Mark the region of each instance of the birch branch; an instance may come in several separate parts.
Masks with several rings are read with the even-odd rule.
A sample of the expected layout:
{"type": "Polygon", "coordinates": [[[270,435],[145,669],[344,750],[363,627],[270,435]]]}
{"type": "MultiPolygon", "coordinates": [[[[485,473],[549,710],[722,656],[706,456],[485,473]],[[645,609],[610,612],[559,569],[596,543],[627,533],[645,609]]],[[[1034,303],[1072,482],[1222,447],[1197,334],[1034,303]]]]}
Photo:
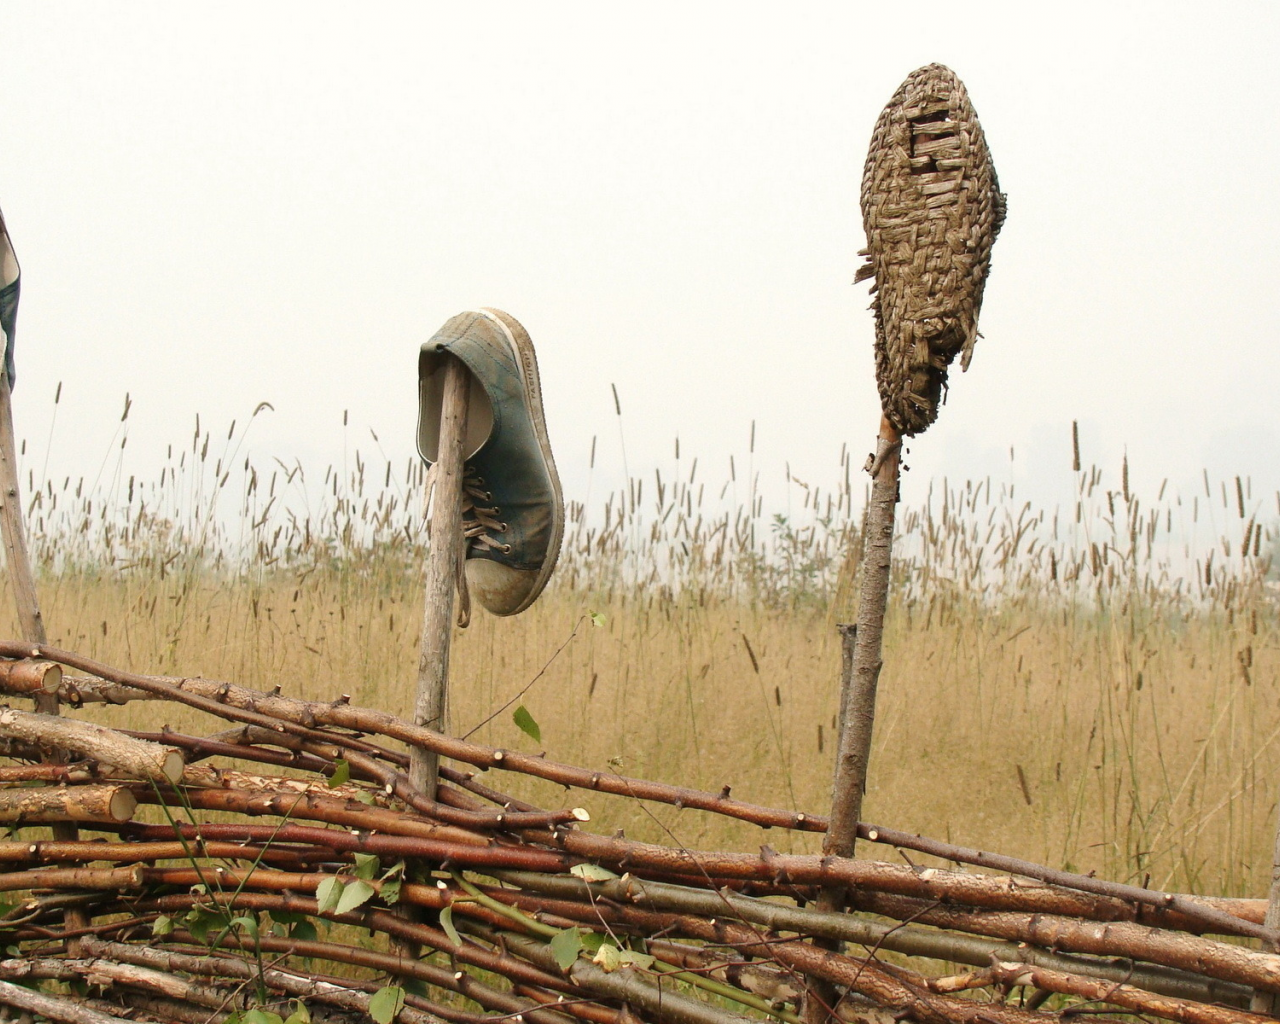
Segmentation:
{"type": "Polygon", "coordinates": [[[8,708],[0,712],[0,735],[36,745],[47,750],[68,750],[80,756],[111,765],[132,777],[165,783],[176,783],[181,777],[184,764],[180,751],[123,736],[117,731],[91,723],[8,708]]]}
{"type": "Polygon", "coordinates": [[[103,823],[119,823],[131,820],[138,802],[128,787],[117,785],[83,785],[83,786],[0,789],[0,821],[32,823],[94,822],[103,823]]]}

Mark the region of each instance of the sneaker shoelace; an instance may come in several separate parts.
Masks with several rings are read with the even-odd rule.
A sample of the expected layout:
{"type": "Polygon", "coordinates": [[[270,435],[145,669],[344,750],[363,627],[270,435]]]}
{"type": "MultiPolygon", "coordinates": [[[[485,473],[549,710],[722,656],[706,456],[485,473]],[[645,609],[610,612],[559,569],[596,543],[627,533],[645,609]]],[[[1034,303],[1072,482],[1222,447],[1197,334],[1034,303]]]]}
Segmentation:
{"type": "Polygon", "coordinates": [[[511,545],[496,539],[496,535],[506,533],[509,524],[498,519],[502,509],[492,504],[492,494],[484,488],[484,479],[477,475],[473,467],[464,466],[462,502],[462,530],[465,543],[461,546],[456,571],[456,584],[460,599],[458,622],[459,628],[465,628],[470,622],[470,598],[465,573],[465,561],[468,551],[472,546],[508,554],[512,549],[511,545]]]}

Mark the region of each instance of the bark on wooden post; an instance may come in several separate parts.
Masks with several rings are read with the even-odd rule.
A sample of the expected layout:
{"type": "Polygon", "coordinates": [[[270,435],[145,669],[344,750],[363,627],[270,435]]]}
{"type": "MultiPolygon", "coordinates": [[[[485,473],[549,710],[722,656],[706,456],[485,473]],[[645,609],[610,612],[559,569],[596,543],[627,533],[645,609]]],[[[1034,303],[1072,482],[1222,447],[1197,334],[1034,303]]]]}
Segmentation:
{"type": "MultiPolygon", "coordinates": [[[[841,623],[836,625],[841,642],[841,682],[840,701],[835,738],[838,752],[840,737],[844,735],[848,713],[849,700],[852,689],[854,655],[857,633],[857,624],[841,623]]],[[[839,770],[839,762],[837,758],[837,773],[839,770]]]]}
{"type": "MultiPolygon", "coordinates": [[[[466,547],[461,529],[464,457],[470,378],[468,368],[454,356],[446,357],[438,456],[432,468],[430,542],[426,568],[425,601],[414,723],[445,733],[448,728],[448,685],[450,644],[454,623],[454,590],[466,547]]],[[[410,781],[431,800],[435,798],[438,774],[438,755],[415,747],[411,750],[410,781]]]]}
{"type": "MultiPolygon", "coordinates": [[[[1280,928],[1280,826],[1278,824],[1273,853],[1273,863],[1267,910],[1264,919],[1264,926],[1273,930],[1280,928]]],[[[1250,1009],[1256,1013],[1280,1016],[1280,995],[1262,990],[1255,990],[1250,1009]]],[[[1264,942],[1264,948],[1277,953],[1276,943],[1264,942]]]]}
{"type": "MultiPolygon", "coordinates": [[[[889,587],[892,544],[899,487],[900,437],[887,417],[882,419],[876,452],[867,468],[873,473],[873,487],[865,521],[857,625],[841,628],[843,661],[838,748],[834,775],[831,818],[823,845],[823,856],[853,858],[866,783],[873,729],[877,686],[882,664],[883,627],[889,587]]],[[[806,1001],[806,1019],[812,1024],[820,1024],[828,1018],[837,990],[827,982],[810,979],[810,997],[806,1001]]],[[[820,911],[837,912],[846,908],[846,889],[840,885],[822,888],[816,905],[820,911]]],[[[839,941],[814,941],[822,948],[839,949],[839,941]]]]}
{"type": "MultiPolygon", "coordinates": [[[[0,532],[5,548],[7,566],[14,592],[18,618],[24,639],[38,646],[48,642],[27,548],[22,511],[12,410],[11,383],[7,372],[0,365],[0,532]]],[[[39,713],[58,716],[60,703],[56,688],[52,693],[42,689],[34,693],[34,704],[39,713]]],[[[53,824],[54,839],[74,842],[79,837],[76,825],[65,821],[53,824]]],[[[83,926],[87,920],[80,909],[68,908],[65,914],[66,926],[73,931],[83,926]]],[[[71,949],[78,950],[78,941],[72,940],[71,949]]]]}
{"type": "MultiPolygon", "coordinates": [[[[824,855],[853,857],[863,797],[865,791],[874,720],[876,693],[882,662],[882,639],[889,584],[891,553],[899,486],[900,438],[886,417],[881,424],[876,453],[869,468],[873,473],[873,487],[866,517],[858,612],[851,668],[847,678],[847,691],[842,696],[842,721],[833,786],[832,814],[823,847],[824,855]]],[[[842,895],[825,890],[819,902],[833,904],[822,909],[835,910],[842,895]]]]}
{"type": "MultiPolygon", "coordinates": [[[[12,412],[11,391],[7,375],[0,371],[0,532],[3,536],[7,565],[14,591],[18,617],[24,639],[43,645],[47,640],[28,554],[23,523],[12,412]]],[[[56,708],[58,702],[56,694],[38,697],[37,701],[56,708]]],[[[37,705],[42,712],[49,713],[49,707],[37,705]]]]}
{"type": "MultiPolygon", "coordinates": [[[[851,784],[843,781],[842,772],[847,763],[840,748],[849,732],[848,722],[855,691],[854,680],[857,624],[837,624],[841,643],[841,685],[836,737],[837,753],[833,792],[833,804],[844,791],[856,792],[858,806],[852,813],[854,836],[837,844],[848,851],[835,855],[852,856],[862,794],[865,788],[865,758],[862,767],[862,780],[851,784]]],[[[825,979],[813,977],[808,979],[808,989],[805,1000],[806,1015],[811,1024],[820,1024],[830,1016],[840,998],[837,987],[825,979]]],[[[846,899],[845,886],[824,888],[820,891],[817,908],[824,911],[837,912],[844,910],[846,899]]],[[[844,945],[840,939],[815,937],[813,942],[816,947],[839,952],[844,945]]],[[[824,841],[824,856],[835,851],[830,850],[832,831],[829,825],[824,841]]]]}

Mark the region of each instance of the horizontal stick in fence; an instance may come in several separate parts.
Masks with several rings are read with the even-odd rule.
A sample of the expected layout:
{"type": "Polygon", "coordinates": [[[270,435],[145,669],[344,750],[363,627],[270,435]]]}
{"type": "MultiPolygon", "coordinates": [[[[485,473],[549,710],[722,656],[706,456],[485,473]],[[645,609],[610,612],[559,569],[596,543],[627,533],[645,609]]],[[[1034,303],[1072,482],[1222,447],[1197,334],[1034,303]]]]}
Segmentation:
{"type": "Polygon", "coordinates": [[[0,735],[38,746],[46,750],[68,750],[81,757],[107,764],[132,777],[173,784],[181,777],[184,761],[179,751],[127,737],[115,730],[92,723],[6,708],[0,711],[0,735]]]}
{"type": "Polygon", "coordinates": [[[49,695],[58,693],[63,680],[62,667],[52,662],[30,659],[0,660],[0,687],[7,693],[34,695],[38,693],[49,695]]]}
{"type": "MultiPolygon", "coordinates": [[[[315,1001],[366,1014],[369,1009],[369,995],[352,989],[352,979],[346,979],[342,985],[275,967],[261,967],[249,961],[226,956],[194,955],[125,943],[89,938],[82,945],[84,952],[97,958],[137,964],[171,974],[181,971],[191,974],[248,981],[260,980],[272,989],[309,1002],[315,1001]]],[[[411,1014],[400,1018],[406,1024],[414,1019],[411,1014]]],[[[419,1020],[430,1021],[424,1014],[419,1020]]]]}
{"type": "MultiPolygon", "coordinates": [[[[368,910],[352,913],[319,915],[316,900],[287,893],[274,894],[244,892],[210,894],[209,899],[231,910],[284,911],[324,917],[328,920],[374,930],[444,951],[460,962],[512,978],[571,994],[579,994],[574,986],[560,975],[471,943],[455,944],[443,931],[422,923],[407,921],[387,911],[368,910]]],[[[402,974],[399,958],[362,949],[352,951],[364,959],[344,961],[356,965],[402,974]]],[[[307,944],[295,939],[282,940],[273,951],[325,958],[325,952],[317,947],[348,951],[350,947],[325,944],[307,944]]],[[[173,914],[190,908],[190,896],[166,896],[142,900],[140,906],[147,910],[173,914]]],[[[231,944],[231,936],[224,940],[231,944]]]]}
{"type": "Polygon", "coordinates": [[[70,999],[48,995],[5,981],[0,981],[0,1004],[43,1016],[49,1020],[63,1022],[67,1024],[130,1024],[127,1018],[108,1015],[81,1005],[78,999],[70,999]]]}
{"type": "Polygon", "coordinates": [[[76,786],[46,786],[31,788],[0,789],[0,822],[43,823],[121,823],[131,819],[136,809],[138,801],[128,787],[123,785],[80,785],[76,786]]]}
{"type": "Polygon", "coordinates": [[[578,899],[591,917],[606,913],[610,900],[714,918],[729,917],[777,932],[792,932],[807,937],[821,936],[938,960],[987,968],[995,958],[1097,977],[1116,982],[1127,982],[1166,995],[1247,1007],[1251,989],[1189,972],[1107,960],[1090,960],[1060,955],[1027,943],[996,940],[913,925],[891,924],[852,915],[789,906],[748,897],[730,891],[708,892],[632,878],[592,884],[577,878],[508,871],[497,873],[501,880],[527,890],[565,898],[538,904],[555,913],[568,913],[565,900],[578,899]]]}
{"type": "Polygon", "coordinates": [[[1134,984],[1099,981],[1049,969],[1022,964],[997,962],[991,967],[994,981],[1010,986],[1029,986],[1043,991],[1078,996],[1093,1002],[1103,1002],[1130,1010],[1138,1014],[1153,1015],[1184,1024],[1264,1024],[1275,1021],[1274,1017],[1258,1015],[1235,1008],[1218,1007],[1169,997],[1146,991],[1134,984]]]}
{"type": "MultiPolygon", "coordinates": [[[[392,857],[414,857],[466,868],[511,868],[555,873],[566,872],[582,860],[556,851],[524,847],[487,845],[482,836],[480,845],[411,836],[321,828],[289,824],[278,826],[232,823],[205,823],[197,825],[178,823],[175,830],[186,838],[212,840],[261,842],[272,841],[327,845],[340,852],[360,852],[392,857]]],[[[154,841],[174,836],[175,827],[168,825],[130,826],[124,834],[154,841]]]]}

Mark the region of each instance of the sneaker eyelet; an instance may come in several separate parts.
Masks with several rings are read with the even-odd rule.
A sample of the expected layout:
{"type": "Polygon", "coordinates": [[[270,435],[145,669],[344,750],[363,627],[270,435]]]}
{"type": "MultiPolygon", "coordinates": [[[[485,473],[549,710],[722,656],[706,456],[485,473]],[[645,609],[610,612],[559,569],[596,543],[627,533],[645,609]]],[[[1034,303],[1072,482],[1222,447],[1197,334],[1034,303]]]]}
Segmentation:
{"type": "Polygon", "coordinates": [[[509,528],[509,524],[504,522],[499,524],[498,532],[502,533],[506,533],[509,528]]]}
{"type": "Polygon", "coordinates": [[[500,514],[501,510],[500,508],[495,506],[491,509],[492,514],[496,515],[500,514]]]}
{"type": "Polygon", "coordinates": [[[510,554],[512,550],[512,545],[508,544],[503,544],[501,549],[504,554],[510,554]]]}

